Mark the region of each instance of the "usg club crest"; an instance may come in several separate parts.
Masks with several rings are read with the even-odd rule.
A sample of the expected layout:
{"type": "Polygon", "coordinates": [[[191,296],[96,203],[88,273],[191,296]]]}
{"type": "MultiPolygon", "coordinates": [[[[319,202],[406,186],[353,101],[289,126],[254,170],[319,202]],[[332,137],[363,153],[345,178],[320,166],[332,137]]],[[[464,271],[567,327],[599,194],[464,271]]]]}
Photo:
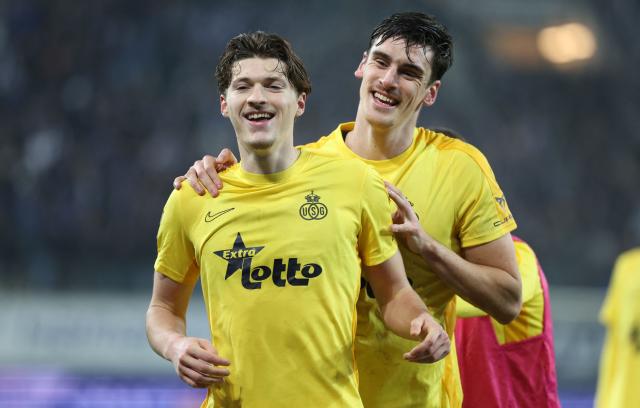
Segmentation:
{"type": "Polygon", "coordinates": [[[314,194],[312,190],[308,195],[305,196],[306,201],[307,202],[300,206],[299,213],[302,218],[306,220],[319,220],[325,218],[328,213],[328,209],[323,203],[319,202],[320,196],[314,194]]]}

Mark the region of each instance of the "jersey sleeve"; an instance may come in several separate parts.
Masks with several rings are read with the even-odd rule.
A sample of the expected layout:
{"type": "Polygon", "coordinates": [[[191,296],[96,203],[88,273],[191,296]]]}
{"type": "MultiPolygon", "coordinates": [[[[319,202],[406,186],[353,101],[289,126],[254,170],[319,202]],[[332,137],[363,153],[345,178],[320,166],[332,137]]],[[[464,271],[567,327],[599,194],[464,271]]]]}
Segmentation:
{"type": "Polygon", "coordinates": [[[456,295],[456,316],[460,318],[465,318],[486,316],[488,315],[485,311],[473,305],[462,298],[456,295]]]}
{"type": "Polygon", "coordinates": [[[452,188],[456,191],[457,199],[456,212],[457,228],[462,247],[469,247],[490,242],[514,230],[517,226],[507,204],[506,200],[484,155],[472,146],[467,144],[463,149],[456,152],[451,170],[455,176],[451,178],[455,184],[452,188]]]}
{"type": "Polygon", "coordinates": [[[362,189],[361,229],[358,239],[358,245],[361,258],[364,265],[371,266],[380,264],[392,257],[398,250],[397,244],[390,229],[392,222],[391,217],[392,209],[390,200],[382,179],[372,168],[366,167],[363,178],[362,189]]]}
{"type": "Polygon", "coordinates": [[[522,303],[525,304],[535,297],[536,295],[540,295],[542,291],[538,269],[538,264],[536,256],[531,247],[527,243],[520,241],[514,242],[518,267],[521,276],[522,288],[522,303]]]}
{"type": "Polygon", "coordinates": [[[161,219],[157,237],[157,250],[158,252],[154,267],[156,271],[164,275],[177,282],[184,282],[198,276],[199,271],[195,260],[195,251],[186,231],[184,220],[185,215],[181,205],[181,192],[174,190],[165,205],[161,219]]]}

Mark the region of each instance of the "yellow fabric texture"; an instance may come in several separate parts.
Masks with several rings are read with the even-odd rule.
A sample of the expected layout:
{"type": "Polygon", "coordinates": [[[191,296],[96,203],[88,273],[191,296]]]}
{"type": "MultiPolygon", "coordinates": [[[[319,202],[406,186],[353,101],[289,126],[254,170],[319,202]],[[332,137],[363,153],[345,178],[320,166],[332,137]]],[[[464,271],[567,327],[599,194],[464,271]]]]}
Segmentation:
{"type": "Polygon", "coordinates": [[[204,407],[361,407],[354,356],[355,310],[360,284],[360,263],[378,265],[397,253],[397,246],[389,231],[391,206],[381,178],[369,167],[356,160],[330,158],[303,151],[296,162],[283,172],[269,175],[250,174],[237,165],[220,174],[225,187],[218,198],[199,197],[189,187],[173,192],[165,206],[158,234],[158,255],[155,265],[157,271],[179,282],[199,272],[211,330],[212,341],[221,356],[231,360],[230,375],[223,385],[210,387],[204,407]]]}
{"type": "MultiPolygon", "coordinates": [[[[330,135],[303,147],[315,151],[332,152],[338,156],[358,158],[376,169],[381,176],[401,189],[413,206],[426,232],[443,244],[457,253],[463,248],[493,241],[517,227],[486,158],[475,148],[467,143],[423,128],[415,128],[413,144],[404,152],[392,159],[377,161],[362,159],[345,146],[343,135],[353,129],[353,123],[340,124],[330,135]]],[[[462,393],[453,338],[455,319],[455,293],[431,270],[424,259],[400,245],[407,274],[414,288],[428,306],[431,313],[444,327],[452,340],[452,352],[447,358],[434,364],[415,364],[403,360],[402,355],[417,343],[396,336],[385,328],[376,303],[363,287],[358,303],[358,323],[356,343],[356,355],[360,376],[360,393],[366,407],[380,408],[407,407],[461,407],[462,393]]]]}
{"type": "Polygon", "coordinates": [[[640,247],[622,254],[616,262],[610,284],[600,315],[600,320],[606,327],[607,333],[601,357],[598,383],[596,395],[596,408],[634,408],[640,406],[640,393],[638,389],[640,382],[640,247]]]}
{"type": "MultiPolygon", "coordinates": [[[[521,341],[541,334],[543,329],[544,313],[544,296],[538,271],[538,262],[535,254],[529,245],[521,241],[514,241],[516,256],[522,284],[522,308],[520,314],[511,323],[504,325],[492,318],[491,321],[499,344],[503,344],[521,341]]],[[[485,312],[457,296],[457,316],[461,318],[483,316],[487,316],[485,312]]]]}

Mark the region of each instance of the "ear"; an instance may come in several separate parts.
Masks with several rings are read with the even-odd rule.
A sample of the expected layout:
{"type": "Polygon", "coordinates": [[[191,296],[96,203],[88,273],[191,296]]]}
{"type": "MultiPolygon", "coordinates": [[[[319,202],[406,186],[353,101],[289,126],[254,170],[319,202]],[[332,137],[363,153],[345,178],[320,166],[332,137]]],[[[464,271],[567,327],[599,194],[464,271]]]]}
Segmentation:
{"type": "Polygon", "coordinates": [[[296,113],[296,117],[302,116],[305,110],[307,93],[302,92],[298,97],[297,101],[297,105],[298,107],[296,113]]]}
{"type": "Polygon", "coordinates": [[[441,85],[441,81],[440,80],[436,80],[428,86],[426,94],[424,98],[423,99],[423,104],[426,106],[432,106],[435,102],[437,98],[438,92],[441,85]]]}
{"type": "Polygon", "coordinates": [[[354,73],[355,77],[361,79],[363,78],[363,69],[366,62],[367,61],[368,53],[366,50],[363,54],[363,55],[362,59],[354,73]]]}
{"type": "Polygon", "coordinates": [[[228,117],[228,107],[224,94],[221,94],[220,97],[220,107],[221,113],[223,117],[228,117]]]}

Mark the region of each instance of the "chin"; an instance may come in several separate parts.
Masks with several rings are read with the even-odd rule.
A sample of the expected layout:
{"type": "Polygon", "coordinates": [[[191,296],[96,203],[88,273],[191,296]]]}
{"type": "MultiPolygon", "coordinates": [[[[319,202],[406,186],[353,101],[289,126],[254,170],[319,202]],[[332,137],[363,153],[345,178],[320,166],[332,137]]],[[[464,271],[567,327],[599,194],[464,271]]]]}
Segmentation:
{"type": "Polygon", "coordinates": [[[377,127],[389,128],[394,126],[395,122],[394,118],[393,118],[388,115],[382,115],[376,112],[371,112],[366,115],[367,122],[371,125],[377,127]]]}
{"type": "Polygon", "coordinates": [[[238,135],[238,140],[244,145],[251,149],[258,149],[260,150],[269,148],[275,144],[277,137],[270,131],[261,131],[253,132],[249,130],[249,131],[244,132],[240,135],[238,135]]]}
{"type": "Polygon", "coordinates": [[[261,138],[259,139],[250,140],[247,144],[252,150],[260,151],[261,150],[268,150],[272,148],[275,143],[275,140],[270,138],[268,139],[261,138]]]}

